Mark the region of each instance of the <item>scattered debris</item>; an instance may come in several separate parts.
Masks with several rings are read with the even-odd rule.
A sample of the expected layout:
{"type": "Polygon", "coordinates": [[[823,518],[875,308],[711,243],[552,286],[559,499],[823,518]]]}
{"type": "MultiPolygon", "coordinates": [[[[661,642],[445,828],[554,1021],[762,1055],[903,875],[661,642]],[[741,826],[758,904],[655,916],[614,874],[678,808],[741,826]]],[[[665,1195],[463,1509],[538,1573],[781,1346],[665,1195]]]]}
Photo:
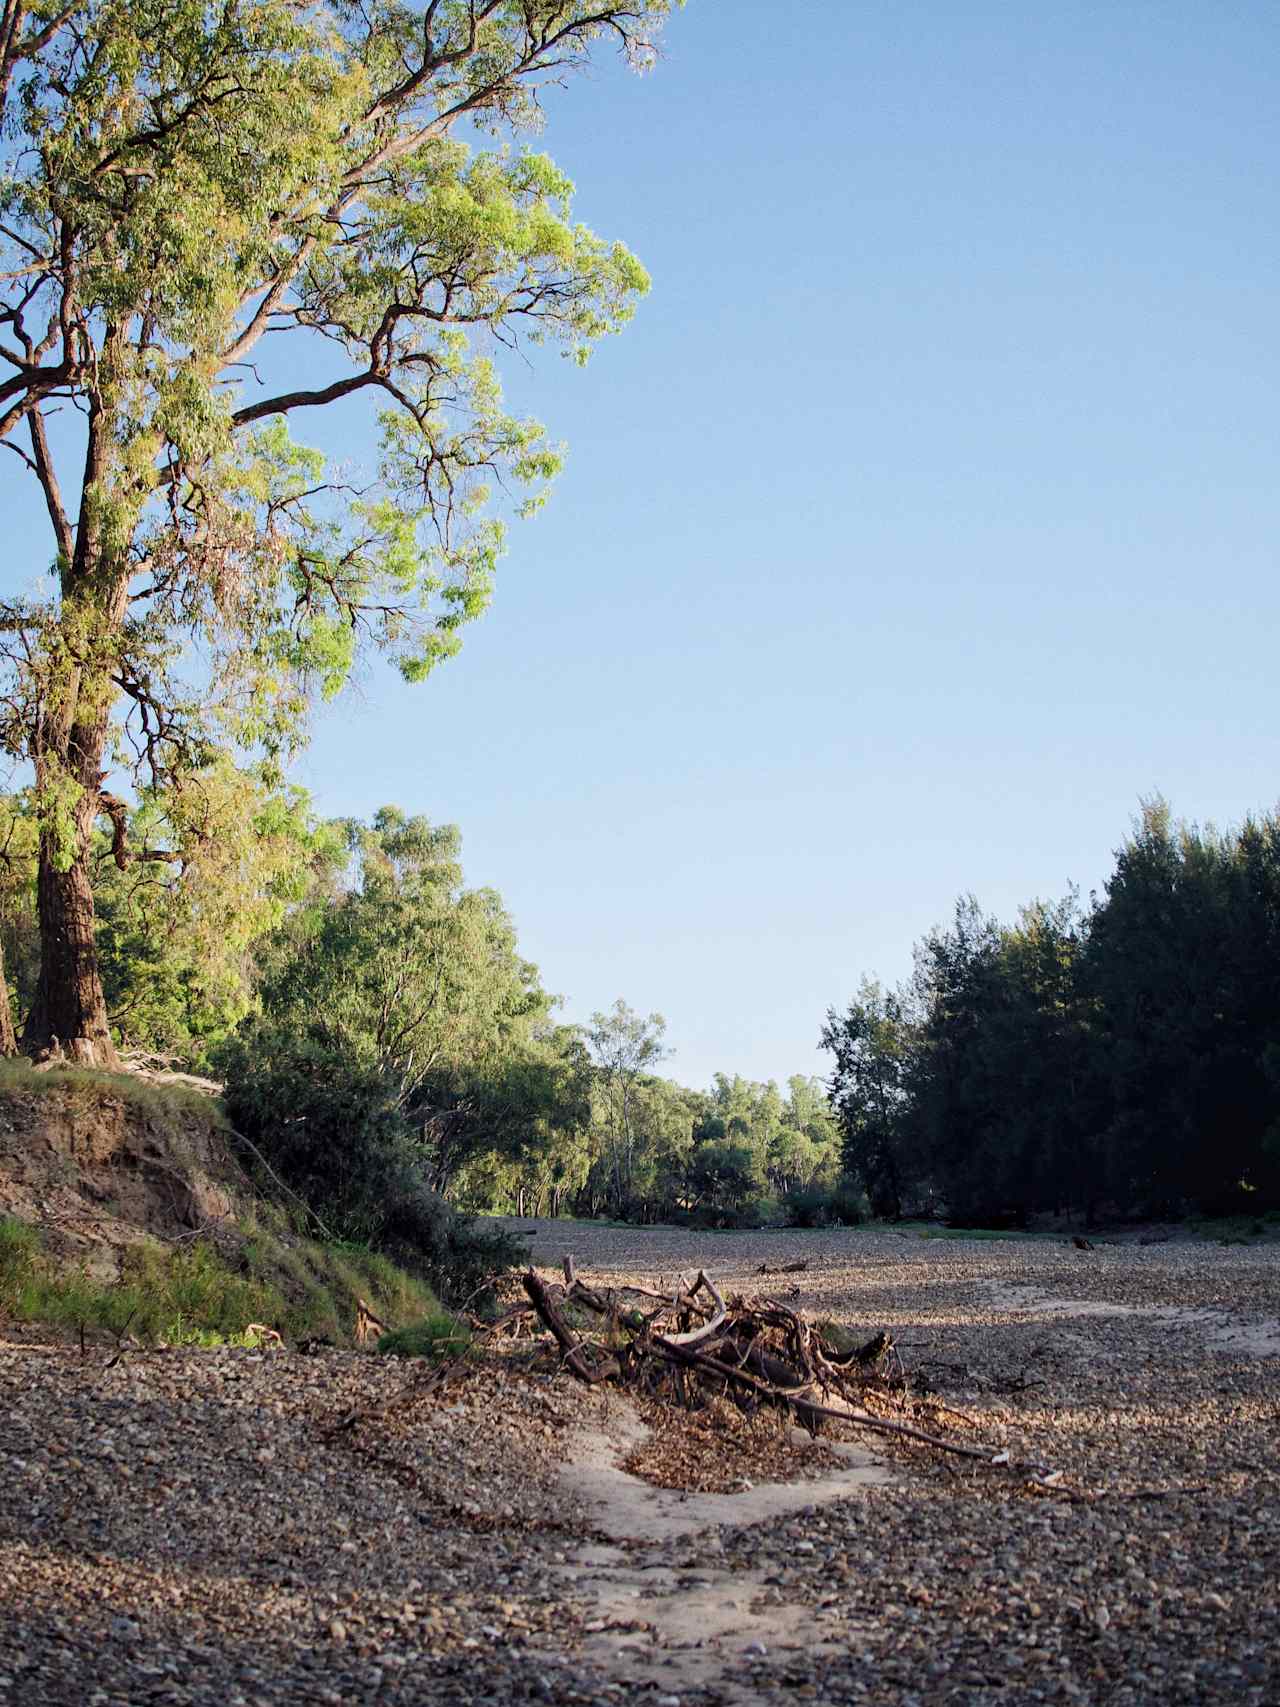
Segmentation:
{"type": "MultiPolygon", "coordinates": [[[[815,1438],[831,1424],[840,1424],[1031,1476],[1039,1486],[1054,1486],[1052,1470],[1043,1463],[1015,1458],[1007,1451],[941,1435],[902,1418],[922,1416],[932,1424],[944,1414],[970,1424],[965,1414],[911,1392],[890,1334],[882,1330],[861,1346],[841,1351],[823,1330],[777,1299],[725,1298],[703,1268],[666,1295],[628,1284],[601,1290],[579,1277],[573,1256],[564,1257],[562,1283],[547,1283],[531,1267],[522,1278],[528,1306],[558,1345],[562,1365],[587,1386],[615,1383],[651,1401],[658,1400],[688,1413],[728,1404],[749,1416],[767,1409],[784,1414],[815,1438]],[[585,1316],[602,1325],[592,1336],[574,1325],[585,1316]]],[[[517,1308],[503,1318],[508,1324],[520,1313],[517,1308]]]]}

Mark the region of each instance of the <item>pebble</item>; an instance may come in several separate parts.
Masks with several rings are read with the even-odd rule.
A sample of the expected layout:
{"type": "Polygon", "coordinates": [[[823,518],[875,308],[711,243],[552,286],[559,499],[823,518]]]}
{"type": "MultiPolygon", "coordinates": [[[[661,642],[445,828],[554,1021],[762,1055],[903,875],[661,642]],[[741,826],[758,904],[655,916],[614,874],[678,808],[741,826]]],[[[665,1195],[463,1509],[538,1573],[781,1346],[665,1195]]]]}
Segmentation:
{"type": "Polygon", "coordinates": [[[559,1226],[550,1262],[572,1245],[584,1272],[628,1272],[653,1282],[706,1259],[718,1284],[752,1292],[759,1263],[809,1255],[799,1306],[866,1333],[889,1326],[908,1366],[951,1404],[969,1404],[976,1436],[1013,1455],[1039,1455],[1062,1471],[1062,1489],[1030,1492],[1016,1473],[874,1443],[895,1481],[787,1517],[622,1549],[627,1565],[679,1564],[686,1576],[638,1603],[637,1630],[593,1598],[609,1566],[569,1566],[592,1535],[591,1517],[556,1485],[557,1460],[578,1418],[600,1423],[617,1402],[549,1378],[498,1386],[479,1374],[444,1407],[424,1403],[358,1440],[326,1441],[325,1423],[403,1390],[406,1371],[359,1355],[130,1354],[109,1373],[75,1353],[0,1345],[0,1690],[42,1707],[162,1702],[189,1707],[278,1707],[373,1698],[392,1707],[654,1702],[656,1707],[720,1707],[732,1697],[897,1707],[990,1707],[994,1702],[1270,1707],[1280,1698],[1280,1664],[1263,1614],[1280,1573],[1280,1357],[1247,1354],[1213,1338],[1214,1322],[1261,1333],[1280,1319],[1280,1248],[1102,1245],[1085,1257],[1050,1241],[923,1241],[864,1231],[718,1237],[711,1248],[686,1232],[559,1226]],[[749,1596],[757,1627],[747,1648],[718,1655],[714,1637],[682,1654],[662,1637],[663,1595],[711,1595],[724,1579],[749,1596]],[[1201,1312],[1201,1324],[1170,1330],[1177,1311],[1201,1312]]]}

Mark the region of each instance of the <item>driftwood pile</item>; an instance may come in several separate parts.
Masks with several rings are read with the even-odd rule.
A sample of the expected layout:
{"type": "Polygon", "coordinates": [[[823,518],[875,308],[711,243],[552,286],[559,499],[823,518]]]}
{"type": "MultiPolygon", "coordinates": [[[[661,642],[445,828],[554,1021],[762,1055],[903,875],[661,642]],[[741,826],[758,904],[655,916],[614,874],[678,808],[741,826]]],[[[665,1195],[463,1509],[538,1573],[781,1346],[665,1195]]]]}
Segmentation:
{"type": "Polygon", "coordinates": [[[777,1299],[724,1298],[704,1270],[666,1294],[631,1284],[599,1290],[578,1276],[572,1256],[564,1259],[563,1281],[548,1284],[531,1268],[522,1278],[528,1301],[508,1313],[503,1321],[514,1323],[532,1313],[558,1344],[563,1366],[585,1384],[611,1383],[692,1408],[726,1398],[748,1413],[772,1407],[816,1436],[833,1423],[1019,1471],[1048,1488],[1058,1480],[1043,1463],[1012,1459],[1010,1453],[943,1436],[867,1409],[867,1404],[897,1394],[900,1415],[906,1384],[891,1336],[882,1331],[862,1346],[841,1351],[829,1334],[777,1299]]]}

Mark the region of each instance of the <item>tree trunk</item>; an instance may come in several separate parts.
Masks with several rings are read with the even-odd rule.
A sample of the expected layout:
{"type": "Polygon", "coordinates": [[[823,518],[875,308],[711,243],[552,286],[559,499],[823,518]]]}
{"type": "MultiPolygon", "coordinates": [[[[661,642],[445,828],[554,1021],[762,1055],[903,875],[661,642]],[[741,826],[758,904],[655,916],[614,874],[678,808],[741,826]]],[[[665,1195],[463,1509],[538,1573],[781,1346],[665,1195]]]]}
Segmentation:
{"type": "Polygon", "coordinates": [[[87,849],[65,870],[58,870],[47,833],[41,836],[38,878],[38,908],[41,937],[41,965],[34,998],[24,1033],[24,1052],[37,1058],[58,1052],[74,1063],[116,1070],[120,1063],[110,1036],[96,953],[94,904],[88,871],[87,849]]]}
{"type": "MultiPolygon", "coordinates": [[[[94,513],[86,498],[74,561],[65,568],[59,641],[48,657],[44,699],[33,741],[37,796],[41,811],[37,895],[41,945],[41,968],[23,1039],[24,1052],[38,1058],[57,1053],[78,1064],[118,1070],[120,1063],[110,1036],[96,952],[95,917],[90,868],[94,824],[102,808],[103,760],[116,688],[113,678],[117,640],[127,608],[128,570],[105,556],[101,540],[83,518],[94,513]]],[[[86,463],[86,490],[91,490],[100,468],[103,446],[101,417],[94,417],[86,463]]]]}
{"type": "Polygon", "coordinates": [[[99,810],[109,703],[101,683],[90,689],[88,671],[77,671],[64,692],[78,714],[64,736],[53,717],[42,727],[43,747],[36,764],[38,793],[53,779],[67,778],[80,789],[67,825],[50,818],[41,827],[38,860],[37,901],[41,946],[40,972],[23,1036],[23,1051],[37,1059],[58,1053],[76,1064],[119,1070],[119,1061],[110,1034],[96,951],[95,914],[90,869],[93,829],[99,810]]]}
{"type": "Polygon", "coordinates": [[[0,946],[0,1056],[13,1057],[19,1053],[12,1015],[9,992],[3,959],[3,950],[0,946]]]}

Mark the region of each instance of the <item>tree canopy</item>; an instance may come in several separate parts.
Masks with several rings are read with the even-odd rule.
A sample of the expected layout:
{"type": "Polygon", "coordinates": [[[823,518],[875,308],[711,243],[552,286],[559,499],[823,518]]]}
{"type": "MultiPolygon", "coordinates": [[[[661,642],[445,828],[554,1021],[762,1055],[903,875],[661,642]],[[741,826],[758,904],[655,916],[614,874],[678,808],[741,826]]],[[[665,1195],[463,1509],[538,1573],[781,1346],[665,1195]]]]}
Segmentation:
{"type": "Polygon", "coordinates": [[[3,165],[0,187],[0,437],[38,488],[51,525],[53,571],[47,592],[0,605],[8,672],[0,741],[34,772],[42,955],[26,1046],[110,1060],[87,865],[96,818],[120,811],[105,782],[116,768],[151,791],[198,785],[225,746],[243,748],[272,776],[303,735],[310,703],[341,688],[361,647],[377,647],[415,680],[456,651],[463,627],[486,607],[504,534],[498,491],[523,513],[540,504],[560,458],[538,425],[505,410],[495,356],[527,339],[553,342],[578,359],[626,321],[648,280],[629,251],[572,221],[570,180],[520,139],[537,127],[548,88],[613,47],[644,69],[673,0],[456,0],[300,9],[283,0],[226,0],[211,8],[181,0],[5,0],[0,35],[3,165]],[[356,479],[292,437],[295,420],[363,396],[376,407],[375,465],[356,479]]]}
{"type": "Polygon", "coordinates": [[[1267,815],[1230,834],[1175,822],[1165,802],[1146,803],[1103,892],[1082,910],[1075,896],[1025,907],[1014,925],[1002,926],[965,896],[948,928],[932,931],[918,946],[912,983],[895,993],[868,982],[843,1014],[830,1012],[822,1040],[836,1061],[829,1085],[844,1138],[844,1156],[882,1213],[898,1213],[905,1203],[943,1206],[960,1221],[1008,1222],[1037,1213],[1152,1215],[1269,1209],[1280,1203],[1280,933],[1280,819],[1267,815]]]}

